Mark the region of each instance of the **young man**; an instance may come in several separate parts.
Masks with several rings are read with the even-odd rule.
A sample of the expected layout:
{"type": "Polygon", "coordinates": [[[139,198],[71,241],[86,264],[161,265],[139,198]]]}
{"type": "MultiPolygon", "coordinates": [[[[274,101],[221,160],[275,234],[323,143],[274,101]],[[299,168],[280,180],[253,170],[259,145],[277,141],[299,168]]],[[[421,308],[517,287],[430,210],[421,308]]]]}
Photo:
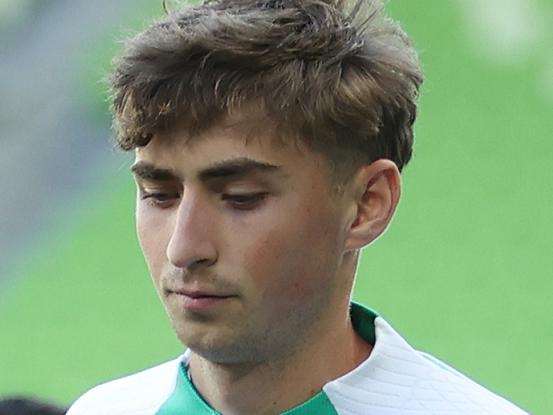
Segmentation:
{"type": "Polygon", "coordinates": [[[180,340],[189,348],[180,358],[131,376],[96,387],[77,401],[68,413],[72,415],[98,414],[287,415],[524,414],[521,410],[430,357],[412,349],[382,318],[363,306],[350,302],[359,252],[385,231],[400,197],[400,171],[410,158],[417,97],[422,76],[415,52],[401,29],[383,16],[377,1],[360,0],[350,5],[339,0],[217,0],[171,13],[129,42],[115,69],[112,80],[117,138],[121,149],[135,150],[136,160],[132,168],[138,187],[136,215],[139,240],[156,288],[180,340]]]}

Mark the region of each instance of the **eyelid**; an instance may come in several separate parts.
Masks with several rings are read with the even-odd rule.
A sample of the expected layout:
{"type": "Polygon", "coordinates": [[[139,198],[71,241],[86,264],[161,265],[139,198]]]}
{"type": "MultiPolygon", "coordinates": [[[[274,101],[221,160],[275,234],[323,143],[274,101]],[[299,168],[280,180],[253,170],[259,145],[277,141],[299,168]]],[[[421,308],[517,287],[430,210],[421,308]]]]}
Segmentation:
{"type": "Polygon", "coordinates": [[[139,190],[138,195],[140,200],[146,203],[150,206],[154,208],[161,209],[165,209],[170,207],[174,205],[181,195],[179,191],[172,189],[168,189],[146,188],[139,184],[139,190]]]}
{"type": "Polygon", "coordinates": [[[245,198],[249,198],[262,197],[266,196],[270,192],[264,191],[258,191],[254,192],[226,192],[222,193],[222,199],[238,198],[242,197],[245,198]]]}
{"type": "Polygon", "coordinates": [[[222,200],[229,204],[232,208],[240,210],[252,210],[256,208],[267,199],[269,192],[253,192],[251,193],[225,193],[221,195],[222,200]]]}
{"type": "Polygon", "coordinates": [[[165,196],[177,198],[180,197],[180,193],[168,191],[169,192],[163,191],[141,191],[140,194],[141,198],[144,199],[159,197],[165,196]]]}
{"type": "Polygon", "coordinates": [[[141,178],[137,180],[137,184],[138,188],[142,191],[149,192],[158,192],[162,193],[167,192],[182,192],[182,186],[180,183],[168,181],[159,181],[141,178]]]}

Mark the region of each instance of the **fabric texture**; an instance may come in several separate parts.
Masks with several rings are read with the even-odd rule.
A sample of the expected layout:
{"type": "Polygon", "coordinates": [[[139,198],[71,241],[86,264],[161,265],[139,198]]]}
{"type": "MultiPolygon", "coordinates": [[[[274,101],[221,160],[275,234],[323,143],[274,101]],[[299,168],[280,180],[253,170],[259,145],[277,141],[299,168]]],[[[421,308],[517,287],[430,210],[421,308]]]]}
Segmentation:
{"type": "Polygon", "coordinates": [[[135,374],[100,385],[87,392],[73,404],[66,415],[154,415],[158,410],[174,392],[178,375],[179,364],[184,359],[184,355],[179,358],[135,374]]]}
{"type": "MultiPolygon", "coordinates": [[[[351,315],[354,328],[364,339],[375,345],[367,360],[345,375],[326,384],[320,392],[309,400],[280,415],[523,415],[527,413],[466,377],[430,355],[415,350],[382,318],[372,311],[358,304],[352,304],[351,315]]],[[[203,400],[186,374],[189,351],[179,358],[136,374],[98,386],[84,395],[70,408],[68,415],[220,415],[203,400]]]]}
{"type": "Polygon", "coordinates": [[[526,413],[514,405],[484,388],[430,355],[414,350],[383,318],[379,317],[375,319],[376,342],[369,358],[356,368],[344,376],[325,385],[323,389],[340,415],[510,415],[522,415],[526,413]]]}
{"type": "MultiPolygon", "coordinates": [[[[155,415],[173,415],[183,413],[181,408],[186,408],[185,414],[204,415],[220,415],[220,413],[211,408],[203,399],[197,391],[188,376],[185,359],[180,365],[178,379],[173,393],[157,412],[155,415]]],[[[325,393],[321,391],[313,397],[305,402],[294,408],[281,414],[282,415],[339,415],[325,393]]]]}

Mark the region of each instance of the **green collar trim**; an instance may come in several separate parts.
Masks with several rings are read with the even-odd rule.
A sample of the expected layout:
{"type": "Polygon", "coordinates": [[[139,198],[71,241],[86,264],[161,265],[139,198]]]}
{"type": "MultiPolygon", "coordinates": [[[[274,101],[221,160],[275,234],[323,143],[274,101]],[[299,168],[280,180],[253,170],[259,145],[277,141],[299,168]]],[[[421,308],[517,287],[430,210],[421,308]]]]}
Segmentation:
{"type": "MultiPolygon", "coordinates": [[[[185,364],[181,363],[174,392],[158,411],[155,415],[176,415],[186,413],[197,415],[222,415],[210,407],[197,391],[188,375],[185,364]]],[[[362,338],[374,346],[375,338],[374,320],[379,316],[376,312],[360,304],[352,302],[350,312],[353,327],[362,338]]],[[[327,395],[322,390],[305,402],[296,407],[282,413],[281,415],[338,415],[327,395]]]]}
{"type": "MultiPolygon", "coordinates": [[[[177,415],[187,413],[197,415],[222,415],[210,407],[199,394],[188,376],[184,363],[181,363],[179,370],[177,382],[174,392],[158,411],[155,415],[177,415]]],[[[281,415],[338,415],[335,409],[326,394],[322,390],[320,392],[305,402],[296,407],[282,413],[281,415]]]]}
{"type": "Polygon", "coordinates": [[[185,413],[187,414],[202,415],[220,415],[219,413],[210,407],[199,394],[189,378],[184,362],[180,364],[178,374],[176,385],[173,393],[169,398],[156,413],[156,415],[177,415],[185,413]]]}
{"type": "Polygon", "coordinates": [[[355,302],[351,302],[350,315],[354,329],[365,341],[374,346],[376,341],[375,328],[374,320],[379,316],[375,311],[365,306],[355,302]]]}

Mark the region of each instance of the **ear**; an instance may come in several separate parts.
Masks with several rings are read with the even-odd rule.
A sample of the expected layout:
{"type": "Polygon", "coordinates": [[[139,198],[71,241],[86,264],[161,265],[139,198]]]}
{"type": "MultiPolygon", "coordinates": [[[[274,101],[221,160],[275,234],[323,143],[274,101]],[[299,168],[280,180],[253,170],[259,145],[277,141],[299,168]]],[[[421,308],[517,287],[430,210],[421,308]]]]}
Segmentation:
{"type": "Polygon", "coordinates": [[[369,244],[384,232],[390,222],[400,198],[401,186],[401,179],[399,171],[395,163],[385,159],[380,159],[369,165],[361,167],[353,180],[351,189],[353,197],[351,223],[345,243],[345,251],[357,250],[369,244]]]}

